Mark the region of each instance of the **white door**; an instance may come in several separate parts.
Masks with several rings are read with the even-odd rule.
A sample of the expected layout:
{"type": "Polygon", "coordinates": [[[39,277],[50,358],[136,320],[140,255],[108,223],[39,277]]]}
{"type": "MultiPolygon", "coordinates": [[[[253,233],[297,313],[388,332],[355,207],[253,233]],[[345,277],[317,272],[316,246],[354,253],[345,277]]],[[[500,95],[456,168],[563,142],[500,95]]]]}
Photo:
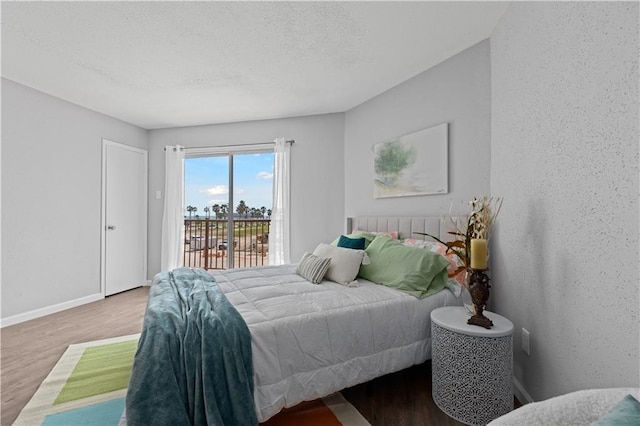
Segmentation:
{"type": "Polygon", "coordinates": [[[147,151],[109,141],[103,139],[103,224],[102,291],[107,296],[141,286],[146,282],[147,209],[147,151]]]}

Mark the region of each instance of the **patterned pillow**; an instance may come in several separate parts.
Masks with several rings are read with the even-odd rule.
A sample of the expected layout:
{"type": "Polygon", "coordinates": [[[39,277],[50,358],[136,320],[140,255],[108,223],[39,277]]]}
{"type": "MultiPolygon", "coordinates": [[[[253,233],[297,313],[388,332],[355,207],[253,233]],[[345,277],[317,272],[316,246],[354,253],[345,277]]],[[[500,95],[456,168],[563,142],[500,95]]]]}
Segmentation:
{"type": "Polygon", "coordinates": [[[416,239],[410,239],[408,238],[403,240],[404,245],[415,247],[426,248],[434,252],[437,252],[437,245],[441,245],[442,244],[431,241],[416,239]]]}
{"type": "Polygon", "coordinates": [[[459,297],[462,291],[462,287],[460,283],[453,278],[447,278],[447,280],[445,284],[445,287],[451,291],[454,295],[454,296],[459,297]]]}
{"type": "MultiPolygon", "coordinates": [[[[423,248],[439,254],[446,258],[450,264],[448,268],[448,274],[453,274],[459,267],[463,265],[462,261],[452,252],[447,253],[447,247],[439,242],[414,239],[405,239],[403,244],[410,246],[423,248]]],[[[465,275],[461,272],[450,278],[456,281],[460,286],[464,284],[465,275]]]]}
{"type": "Polygon", "coordinates": [[[384,235],[388,236],[392,239],[398,240],[399,236],[399,232],[397,231],[363,231],[357,229],[353,231],[353,234],[370,234],[376,236],[380,235],[384,235]]]}
{"type": "Polygon", "coordinates": [[[320,283],[323,279],[329,267],[331,262],[330,258],[321,257],[305,252],[296,268],[296,273],[310,282],[316,284],[320,283]]]}

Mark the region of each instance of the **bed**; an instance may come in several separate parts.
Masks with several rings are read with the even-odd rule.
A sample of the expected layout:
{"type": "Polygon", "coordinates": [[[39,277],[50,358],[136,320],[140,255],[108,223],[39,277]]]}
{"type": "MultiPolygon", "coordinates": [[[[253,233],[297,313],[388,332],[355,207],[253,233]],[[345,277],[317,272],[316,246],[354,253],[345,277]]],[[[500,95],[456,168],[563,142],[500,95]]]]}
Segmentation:
{"type": "MultiPolygon", "coordinates": [[[[156,283],[152,288],[140,345],[135,359],[127,401],[127,419],[132,426],[150,420],[153,415],[172,416],[178,411],[185,411],[185,416],[172,418],[171,422],[189,421],[194,424],[226,424],[218,415],[217,409],[222,407],[232,419],[255,408],[255,421],[250,418],[243,420],[243,425],[265,421],[286,407],[325,396],[337,391],[423,362],[431,357],[430,312],[437,307],[462,304],[460,300],[447,288],[423,299],[358,277],[355,285],[346,285],[324,279],[317,285],[296,274],[297,264],[221,271],[205,274],[196,271],[196,281],[206,281],[212,276],[224,298],[205,285],[200,287],[205,303],[193,296],[193,289],[186,290],[156,283]],[[203,305],[222,303],[225,299],[233,306],[246,325],[238,324],[238,335],[245,334],[244,325],[249,337],[229,354],[228,326],[217,317],[217,311],[227,311],[226,304],[203,313],[199,311],[203,305]],[[181,396],[193,383],[179,383],[183,374],[192,375],[184,366],[201,363],[196,395],[181,396]],[[177,295],[175,303],[153,296],[156,284],[167,294],[177,295]],[[177,332],[179,322],[196,312],[195,325],[177,332]],[[208,412],[211,398],[205,403],[207,392],[215,396],[217,408],[213,414],[208,412]],[[210,371],[217,362],[227,362],[222,373],[210,371]],[[221,354],[218,358],[203,362],[212,352],[221,354]],[[178,343],[169,342],[173,335],[184,335],[178,343]],[[221,340],[225,347],[212,346],[210,340],[221,340]],[[205,413],[194,413],[194,401],[205,413]],[[157,406],[164,406],[166,413],[157,415],[157,406]],[[248,390],[245,385],[248,376],[253,378],[248,390]],[[173,348],[174,354],[166,354],[165,347],[173,348]],[[175,313],[172,319],[165,318],[168,311],[175,313]],[[163,395],[171,388],[175,388],[173,394],[163,395]],[[212,319],[217,325],[203,325],[212,319]],[[226,389],[218,389],[224,380],[226,389]],[[217,329],[216,339],[210,337],[217,329]]],[[[400,238],[424,238],[419,233],[426,232],[446,238],[446,229],[441,230],[440,218],[357,217],[347,219],[347,232],[398,232],[400,238]]]]}

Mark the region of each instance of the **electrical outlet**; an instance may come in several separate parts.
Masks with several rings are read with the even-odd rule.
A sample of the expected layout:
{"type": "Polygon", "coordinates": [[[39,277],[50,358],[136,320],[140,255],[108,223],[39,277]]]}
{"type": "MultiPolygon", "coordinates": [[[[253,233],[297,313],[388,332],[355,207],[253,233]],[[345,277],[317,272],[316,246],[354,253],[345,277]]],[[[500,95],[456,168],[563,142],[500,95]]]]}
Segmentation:
{"type": "Polygon", "coordinates": [[[530,335],[529,331],[524,328],[522,328],[522,333],[521,337],[522,343],[522,350],[528,355],[530,355],[530,335]]]}

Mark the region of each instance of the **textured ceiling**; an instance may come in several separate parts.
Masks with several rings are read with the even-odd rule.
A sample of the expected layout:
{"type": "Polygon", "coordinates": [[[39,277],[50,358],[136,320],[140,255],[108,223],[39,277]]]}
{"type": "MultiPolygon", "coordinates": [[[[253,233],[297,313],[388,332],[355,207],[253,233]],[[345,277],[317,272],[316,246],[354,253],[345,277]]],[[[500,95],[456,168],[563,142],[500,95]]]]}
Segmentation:
{"type": "Polygon", "coordinates": [[[507,6],[506,2],[10,2],[2,1],[2,76],[14,81],[147,129],[285,117],[346,111],[488,37],[507,6]]]}

